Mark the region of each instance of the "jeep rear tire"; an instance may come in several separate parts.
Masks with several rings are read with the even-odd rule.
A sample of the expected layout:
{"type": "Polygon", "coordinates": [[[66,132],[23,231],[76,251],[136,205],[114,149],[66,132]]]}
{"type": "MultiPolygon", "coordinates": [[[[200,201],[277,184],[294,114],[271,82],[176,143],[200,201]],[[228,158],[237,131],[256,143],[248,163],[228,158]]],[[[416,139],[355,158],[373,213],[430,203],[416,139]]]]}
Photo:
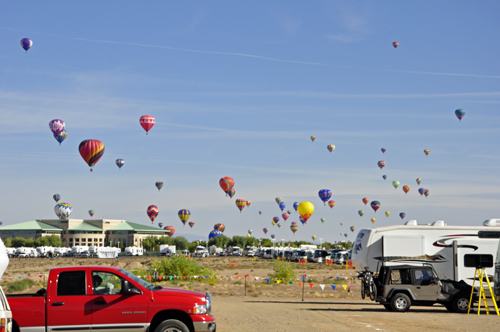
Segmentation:
{"type": "Polygon", "coordinates": [[[155,330],[155,332],[189,332],[189,328],[182,322],[178,320],[173,319],[169,319],[162,322],[155,330]]]}
{"type": "Polygon", "coordinates": [[[470,296],[471,295],[464,292],[459,292],[461,293],[458,293],[453,296],[451,305],[453,309],[454,312],[459,313],[467,313],[468,311],[470,296]]]}
{"type": "Polygon", "coordinates": [[[391,306],[394,312],[407,312],[411,305],[411,301],[409,297],[406,294],[402,293],[397,293],[392,297],[391,302],[391,306]]]}

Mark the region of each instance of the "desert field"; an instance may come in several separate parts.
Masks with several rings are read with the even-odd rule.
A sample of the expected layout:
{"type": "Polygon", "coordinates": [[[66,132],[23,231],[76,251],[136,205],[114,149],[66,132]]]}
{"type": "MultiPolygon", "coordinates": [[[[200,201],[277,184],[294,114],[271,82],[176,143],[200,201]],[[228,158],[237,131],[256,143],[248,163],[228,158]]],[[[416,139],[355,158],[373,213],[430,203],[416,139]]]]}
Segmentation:
{"type": "MultiPolygon", "coordinates": [[[[411,307],[408,313],[396,313],[387,311],[384,307],[367,299],[361,300],[359,282],[356,278],[357,272],[336,266],[329,266],[309,263],[305,265],[294,264],[297,276],[306,274],[309,280],[303,284],[297,280],[276,282],[271,279],[267,281],[269,274],[273,273],[272,261],[239,257],[216,257],[197,260],[201,264],[209,264],[219,276],[214,280],[208,282],[176,276],[165,281],[154,282],[167,287],[176,287],[211,293],[213,297],[213,314],[216,318],[218,332],[233,331],[301,331],[305,330],[322,331],[415,331],[430,330],[453,331],[498,331],[500,327],[500,316],[493,315],[494,309],[488,316],[484,310],[480,314],[463,315],[448,312],[441,304],[430,307],[411,307]]],[[[36,283],[42,283],[50,268],[58,266],[91,265],[115,266],[129,270],[140,269],[147,269],[153,257],[123,257],[116,259],[86,259],[68,258],[46,259],[11,259],[8,269],[3,279],[3,289],[7,292],[6,283],[25,278],[33,279],[36,283]]],[[[31,289],[23,291],[29,293],[34,292],[41,287],[37,285],[31,289]]]]}

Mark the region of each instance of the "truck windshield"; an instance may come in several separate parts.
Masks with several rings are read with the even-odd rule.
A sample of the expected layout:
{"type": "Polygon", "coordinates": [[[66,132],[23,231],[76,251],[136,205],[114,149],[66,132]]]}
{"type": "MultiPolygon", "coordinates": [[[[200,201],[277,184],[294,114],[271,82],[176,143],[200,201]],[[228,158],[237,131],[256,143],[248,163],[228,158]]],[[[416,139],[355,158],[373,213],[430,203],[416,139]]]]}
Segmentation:
{"type": "Polygon", "coordinates": [[[144,280],[133,274],[125,270],[121,269],[119,271],[142,286],[147,289],[153,288],[153,285],[152,285],[144,280]]]}

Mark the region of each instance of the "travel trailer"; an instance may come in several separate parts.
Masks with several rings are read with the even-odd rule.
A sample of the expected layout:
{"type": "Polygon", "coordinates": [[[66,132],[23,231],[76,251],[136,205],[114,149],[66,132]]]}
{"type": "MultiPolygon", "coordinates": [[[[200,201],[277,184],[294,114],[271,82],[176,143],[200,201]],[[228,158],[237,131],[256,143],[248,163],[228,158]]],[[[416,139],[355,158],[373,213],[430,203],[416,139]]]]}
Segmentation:
{"type": "MultiPolygon", "coordinates": [[[[432,264],[440,279],[449,279],[457,281],[463,280],[471,286],[473,282],[475,269],[470,267],[465,267],[464,257],[474,255],[492,255],[493,262],[497,254],[498,240],[481,238],[477,237],[479,231],[500,231],[500,219],[489,219],[484,222],[482,226],[448,226],[442,221],[436,221],[430,225],[418,225],[415,220],[411,220],[403,225],[398,225],[364,229],[360,230],[353,247],[352,256],[352,261],[355,268],[360,271],[377,272],[381,264],[389,265],[412,264],[432,264]]],[[[489,275],[494,275],[494,267],[485,269],[489,275]]]]}
{"type": "Polygon", "coordinates": [[[141,248],[132,246],[130,247],[126,247],[124,253],[125,251],[125,255],[130,256],[143,256],[144,252],[143,248],[141,248]]]}

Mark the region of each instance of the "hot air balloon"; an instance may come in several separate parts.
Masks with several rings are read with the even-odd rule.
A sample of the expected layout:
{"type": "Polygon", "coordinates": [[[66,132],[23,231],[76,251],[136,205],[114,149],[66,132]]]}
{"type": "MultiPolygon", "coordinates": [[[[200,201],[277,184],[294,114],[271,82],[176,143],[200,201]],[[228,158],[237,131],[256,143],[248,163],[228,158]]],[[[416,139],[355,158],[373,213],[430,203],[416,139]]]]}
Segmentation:
{"type": "Polygon", "coordinates": [[[59,203],[54,207],[54,211],[60,220],[64,220],[69,218],[69,217],[72,212],[72,207],[70,204],[66,203],[59,203]]]}
{"type": "Polygon", "coordinates": [[[276,224],[280,219],[280,218],[276,216],[274,218],[273,216],[273,220],[276,224]]]}
{"type": "Polygon", "coordinates": [[[251,234],[247,234],[247,238],[250,238],[251,236],[251,234]]]}
{"type": "Polygon", "coordinates": [[[271,234],[271,238],[274,239],[275,239],[275,235],[273,234],[271,234]]]}
{"type": "Polygon", "coordinates": [[[355,228],[356,227],[352,226],[350,228],[351,232],[354,232],[355,228]]]}
{"type": "Polygon", "coordinates": [[[57,135],[61,134],[64,130],[65,128],[65,124],[63,120],[57,119],[55,119],[49,122],[49,127],[53,134],[53,135],[57,135]]]}
{"type": "Polygon", "coordinates": [[[163,228],[163,223],[159,223],[158,225],[160,229],[163,228]]]}
{"type": "Polygon", "coordinates": [[[282,212],[286,207],[286,206],[285,202],[281,202],[280,201],[279,206],[282,212]]]}
{"type": "Polygon", "coordinates": [[[424,191],[424,195],[427,197],[429,194],[429,189],[425,189],[424,191]]]}
{"type": "Polygon", "coordinates": [[[300,215],[299,217],[299,221],[304,225],[308,222],[305,220],[304,220],[300,215]]]}
{"type": "Polygon", "coordinates": [[[316,138],[315,136],[311,136],[311,141],[314,142],[316,138]]]}
{"type": "Polygon", "coordinates": [[[400,182],[399,181],[393,181],[392,184],[396,190],[399,186],[400,184],[400,182]]]}
{"type": "Polygon", "coordinates": [[[259,215],[262,215],[262,211],[259,211],[259,215]]]}
{"type": "Polygon", "coordinates": [[[416,182],[419,186],[421,182],[421,178],[417,178],[416,181],[416,182]]]}
{"type": "Polygon", "coordinates": [[[340,223],[341,227],[343,224],[344,223],[340,223]]]}
{"type": "Polygon", "coordinates": [[[285,213],[282,214],[282,217],[286,222],[289,217],[289,214],[285,212],[285,213]]]}
{"type": "Polygon", "coordinates": [[[312,240],[315,241],[317,237],[315,236],[317,235],[312,235],[312,240]]]}
{"type": "Polygon", "coordinates": [[[403,219],[407,216],[406,215],[404,212],[401,212],[399,215],[400,218],[403,219]]]}
{"type": "Polygon", "coordinates": [[[290,215],[292,212],[289,210],[286,212],[290,215]]]}
{"type": "Polygon", "coordinates": [[[59,201],[61,197],[60,196],[59,194],[55,194],[54,196],[53,194],[53,198],[57,203],[59,201]]]}
{"type": "Polygon", "coordinates": [[[223,234],[223,233],[217,230],[212,230],[209,234],[209,240],[217,237],[218,236],[224,235],[223,234]]]}
{"type": "Polygon", "coordinates": [[[251,204],[251,201],[249,200],[248,199],[246,204],[248,208],[251,204]]]}
{"type": "Polygon", "coordinates": [[[386,152],[386,148],[381,148],[381,150],[384,154],[386,152]]]}
{"type": "Polygon", "coordinates": [[[160,190],[163,186],[164,185],[162,181],[157,181],[155,184],[155,185],[157,188],[159,192],[160,190]]]}
{"type": "Polygon", "coordinates": [[[403,190],[405,193],[406,195],[410,190],[410,186],[406,185],[404,187],[403,185],[403,190]]]}
{"type": "Polygon", "coordinates": [[[280,197],[276,197],[275,200],[278,205],[284,200],[280,197]]]}
{"type": "Polygon", "coordinates": [[[365,197],[365,198],[362,199],[362,202],[366,205],[369,201],[369,199],[365,197]]]}
{"type": "Polygon", "coordinates": [[[182,209],[178,211],[178,216],[185,228],[186,221],[187,222],[190,217],[191,214],[189,210],[185,209],[182,209]]]}
{"type": "Polygon", "coordinates": [[[321,218],[320,220],[323,224],[324,223],[326,219],[325,218],[321,218]]]}
{"type": "Polygon", "coordinates": [[[376,219],[377,218],[371,218],[371,222],[374,223],[375,223],[376,219]]]}
{"type": "Polygon", "coordinates": [[[153,223],[155,219],[158,215],[159,211],[158,207],[155,205],[150,205],[147,209],[147,214],[152,222],[153,223]]]}
{"type": "Polygon", "coordinates": [[[332,194],[331,190],[327,189],[323,189],[319,191],[318,194],[320,198],[324,203],[325,207],[326,206],[326,202],[331,198],[332,194]]]}
{"type": "Polygon", "coordinates": [[[358,214],[361,216],[363,216],[365,212],[366,211],[360,210],[359,209],[358,214]]]}
{"type": "Polygon", "coordinates": [[[195,225],[195,222],[193,221],[189,221],[188,224],[191,228],[195,225]]]}
{"type": "Polygon", "coordinates": [[[399,42],[398,41],[394,41],[392,44],[394,48],[397,48],[399,46],[399,42]]]}
{"type": "Polygon", "coordinates": [[[29,38],[25,38],[21,39],[20,43],[22,47],[26,52],[32,47],[33,43],[29,38]]]}
{"type": "Polygon", "coordinates": [[[268,230],[268,228],[263,228],[264,235],[265,234],[267,234],[268,230]]]}
{"type": "Polygon", "coordinates": [[[346,237],[348,237],[348,234],[346,233],[343,235],[346,237]]]}
{"type": "Polygon", "coordinates": [[[298,226],[296,222],[292,222],[290,227],[291,231],[295,234],[295,233],[298,229],[298,226]]]}
{"type": "Polygon", "coordinates": [[[89,166],[92,173],[92,168],[100,159],[103,155],[105,149],[104,145],[101,141],[92,139],[90,140],[85,140],[80,143],[79,148],[80,155],[89,166]]]}
{"type": "Polygon", "coordinates": [[[225,225],[221,223],[218,223],[214,225],[214,230],[218,230],[222,232],[226,231],[225,230],[225,225]]]}
{"type": "Polygon", "coordinates": [[[60,134],[54,134],[54,138],[59,142],[60,146],[62,142],[66,139],[68,134],[67,133],[64,129],[60,134]]]}
{"type": "Polygon", "coordinates": [[[425,149],[424,152],[426,156],[430,153],[430,149],[425,149]]]}
{"type": "Polygon", "coordinates": [[[230,177],[224,177],[219,180],[219,184],[221,188],[226,194],[226,197],[229,193],[233,188],[234,184],[234,180],[230,177]]]}
{"type": "Polygon", "coordinates": [[[328,151],[331,153],[334,151],[335,147],[335,145],[331,144],[327,146],[328,151]]]}
{"type": "Polygon", "coordinates": [[[240,213],[241,213],[243,209],[246,205],[246,200],[241,198],[238,198],[235,203],[236,203],[236,205],[240,211],[240,213]]]}
{"type": "Polygon", "coordinates": [[[272,225],[275,226],[276,224],[276,222],[274,221],[272,221],[272,225]]]}
{"type": "Polygon", "coordinates": [[[233,197],[235,193],[235,189],[234,188],[226,194],[230,195],[229,196],[231,199],[233,197]]]}
{"type": "Polygon", "coordinates": [[[385,161],[381,161],[383,160],[379,161],[378,160],[377,166],[378,164],[378,167],[382,170],[386,165],[385,161]]]}
{"type": "Polygon", "coordinates": [[[387,179],[387,175],[384,175],[382,176],[385,181],[387,179]]]}
{"type": "Polygon", "coordinates": [[[328,206],[329,204],[330,208],[333,208],[335,205],[335,201],[334,200],[330,200],[329,202],[328,200],[328,206]]]}
{"type": "Polygon", "coordinates": [[[460,123],[461,121],[461,120],[464,116],[465,115],[465,111],[462,109],[457,109],[455,112],[455,114],[459,120],[460,123]]]}
{"type": "Polygon", "coordinates": [[[92,218],[95,213],[95,211],[91,209],[91,210],[88,211],[89,214],[92,218]]]}
{"type": "Polygon", "coordinates": [[[277,225],[279,229],[282,225],[280,224],[282,223],[279,223],[277,225]]]}
{"type": "Polygon", "coordinates": [[[390,211],[386,211],[385,213],[386,217],[389,217],[390,215],[390,211]]]}
{"type": "Polygon", "coordinates": [[[299,202],[294,202],[293,207],[295,210],[296,211],[297,211],[299,204],[299,202]]]}
{"type": "Polygon", "coordinates": [[[248,234],[250,234],[251,235],[253,231],[254,230],[250,229],[248,230],[248,234]]]}
{"type": "Polygon", "coordinates": [[[424,188],[420,188],[419,187],[418,192],[421,196],[424,194],[425,190],[424,188]]]}
{"type": "Polygon", "coordinates": [[[379,208],[380,206],[380,202],[378,201],[372,201],[371,204],[372,209],[376,212],[379,208]]]}
{"type": "Polygon", "coordinates": [[[116,165],[121,169],[121,168],[124,164],[126,162],[122,159],[117,159],[116,161],[116,165]]]}
{"type": "Polygon", "coordinates": [[[307,222],[308,219],[310,218],[314,211],[314,206],[311,202],[305,201],[303,202],[301,202],[298,207],[298,212],[301,217],[307,222]]]}
{"type": "Polygon", "coordinates": [[[147,136],[149,131],[155,124],[155,119],[153,116],[149,115],[142,115],[140,119],[140,123],[142,127],[146,132],[147,136]]]}
{"type": "Polygon", "coordinates": [[[175,230],[176,230],[174,226],[167,226],[163,229],[166,230],[170,231],[169,232],[168,235],[170,238],[175,234],[175,230]]]}
{"type": "Polygon", "coordinates": [[[345,235],[343,234],[345,233],[340,233],[341,236],[345,235]]]}

